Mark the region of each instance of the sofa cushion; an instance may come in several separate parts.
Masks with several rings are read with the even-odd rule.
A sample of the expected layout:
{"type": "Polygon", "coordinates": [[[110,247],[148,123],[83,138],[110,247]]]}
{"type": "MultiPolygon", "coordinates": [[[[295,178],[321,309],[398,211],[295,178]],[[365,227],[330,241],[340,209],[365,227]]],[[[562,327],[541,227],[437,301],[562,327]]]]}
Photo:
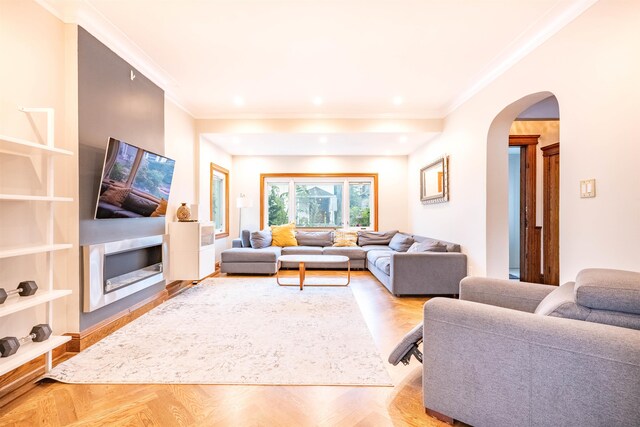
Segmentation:
{"type": "Polygon", "coordinates": [[[265,248],[271,246],[272,242],[272,238],[270,230],[263,230],[250,233],[250,246],[255,249],[260,249],[265,248]]]}
{"type": "Polygon", "coordinates": [[[221,256],[221,261],[230,263],[237,262],[271,262],[275,263],[277,259],[281,254],[281,248],[278,247],[271,246],[263,249],[243,248],[233,248],[222,251],[221,256]]]}
{"type": "Polygon", "coordinates": [[[282,255],[321,255],[323,252],[323,248],[314,246],[291,246],[282,248],[282,255]]]}
{"type": "Polygon", "coordinates": [[[381,257],[390,257],[391,253],[393,253],[393,251],[376,250],[368,251],[366,256],[369,264],[375,265],[377,259],[381,257]]]}
{"type": "Polygon", "coordinates": [[[366,252],[368,252],[373,250],[384,251],[393,251],[389,246],[381,245],[368,245],[360,247],[366,252]]]}
{"type": "Polygon", "coordinates": [[[358,240],[357,242],[359,246],[372,245],[388,245],[393,237],[399,230],[385,231],[387,232],[375,231],[368,231],[364,230],[358,232],[358,240]]]}
{"type": "Polygon", "coordinates": [[[334,242],[333,246],[342,247],[357,246],[357,240],[358,236],[357,231],[345,230],[336,230],[334,237],[334,242]]]}
{"type": "Polygon", "coordinates": [[[307,231],[298,231],[295,236],[297,241],[298,245],[303,246],[319,246],[323,247],[328,246],[332,246],[334,237],[332,231],[309,232],[307,231]]]}
{"type": "Polygon", "coordinates": [[[389,244],[390,248],[398,252],[406,252],[414,242],[414,239],[410,236],[402,233],[398,233],[394,235],[389,244]]]}
{"type": "Polygon", "coordinates": [[[323,255],[341,255],[349,257],[350,260],[365,260],[366,252],[362,248],[358,247],[338,247],[328,246],[322,250],[323,255]]]}
{"type": "Polygon", "coordinates": [[[576,303],[575,296],[575,291],[577,286],[575,282],[569,282],[560,286],[549,294],[543,299],[535,310],[535,314],[599,323],[640,330],[640,315],[607,310],[596,310],[576,303]]]}
{"type": "Polygon", "coordinates": [[[136,195],[130,192],[122,204],[122,207],[127,210],[137,213],[143,216],[149,216],[155,211],[158,206],[158,204],[150,200],[136,195]]]}
{"type": "Polygon", "coordinates": [[[409,253],[432,252],[447,252],[446,246],[438,242],[433,243],[431,242],[414,242],[411,246],[407,251],[409,253]]]}
{"type": "Polygon", "coordinates": [[[576,302],[581,305],[594,309],[616,311],[636,314],[640,314],[640,273],[629,271],[606,269],[586,269],[579,272],[576,278],[575,295],[576,302]]]}
{"type": "Polygon", "coordinates": [[[296,246],[298,245],[297,241],[295,237],[295,224],[293,223],[277,226],[271,226],[272,240],[272,245],[281,247],[292,246],[296,246]]]}
{"type": "Polygon", "coordinates": [[[390,261],[391,257],[392,256],[389,255],[385,256],[381,256],[377,258],[374,265],[380,270],[384,272],[385,274],[390,275],[390,261]]]}

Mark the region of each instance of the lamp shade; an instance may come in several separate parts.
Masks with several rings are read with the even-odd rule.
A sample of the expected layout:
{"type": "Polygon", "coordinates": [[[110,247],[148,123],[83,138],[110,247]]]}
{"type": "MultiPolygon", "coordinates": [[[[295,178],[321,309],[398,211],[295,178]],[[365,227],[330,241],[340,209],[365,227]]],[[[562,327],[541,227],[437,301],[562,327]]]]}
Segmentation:
{"type": "Polygon", "coordinates": [[[252,200],[244,196],[242,196],[237,198],[237,207],[240,208],[245,208],[252,207],[253,205],[252,200]]]}

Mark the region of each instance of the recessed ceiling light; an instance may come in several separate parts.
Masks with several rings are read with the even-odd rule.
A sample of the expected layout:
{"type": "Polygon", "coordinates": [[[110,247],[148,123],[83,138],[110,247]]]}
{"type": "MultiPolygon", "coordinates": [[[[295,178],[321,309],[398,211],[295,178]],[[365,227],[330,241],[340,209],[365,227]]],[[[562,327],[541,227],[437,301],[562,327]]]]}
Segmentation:
{"type": "Polygon", "coordinates": [[[397,106],[401,105],[404,101],[402,97],[400,96],[394,96],[392,100],[392,103],[397,106]]]}
{"type": "Polygon", "coordinates": [[[323,143],[327,143],[328,139],[326,136],[323,136],[319,137],[319,142],[325,144],[323,143]]]}
{"type": "Polygon", "coordinates": [[[317,106],[319,106],[323,104],[323,98],[319,96],[317,96],[312,99],[312,103],[317,106]]]}
{"type": "Polygon", "coordinates": [[[233,99],[233,103],[236,107],[240,107],[244,106],[245,102],[245,100],[240,96],[235,96],[233,99]]]}
{"type": "Polygon", "coordinates": [[[405,135],[401,136],[400,135],[399,142],[402,143],[406,143],[408,141],[408,137],[405,135]]]}

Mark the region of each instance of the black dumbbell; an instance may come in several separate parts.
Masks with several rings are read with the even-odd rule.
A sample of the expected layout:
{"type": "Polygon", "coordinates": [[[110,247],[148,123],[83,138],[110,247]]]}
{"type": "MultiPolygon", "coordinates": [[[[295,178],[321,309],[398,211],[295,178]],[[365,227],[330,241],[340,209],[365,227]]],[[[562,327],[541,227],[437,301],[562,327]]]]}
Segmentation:
{"type": "Polygon", "coordinates": [[[5,337],[0,340],[0,357],[7,357],[16,353],[19,347],[29,341],[39,342],[46,341],[51,336],[52,332],[51,327],[47,324],[38,324],[32,328],[30,334],[25,337],[19,339],[15,337],[5,337]]]}
{"type": "Polygon", "coordinates": [[[0,305],[6,301],[7,297],[16,293],[21,296],[29,296],[35,294],[38,288],[38,287],[35,281],[23,281],[19,283],[17,288],[13,290],[7,291],[0,287],[0,305]]]}

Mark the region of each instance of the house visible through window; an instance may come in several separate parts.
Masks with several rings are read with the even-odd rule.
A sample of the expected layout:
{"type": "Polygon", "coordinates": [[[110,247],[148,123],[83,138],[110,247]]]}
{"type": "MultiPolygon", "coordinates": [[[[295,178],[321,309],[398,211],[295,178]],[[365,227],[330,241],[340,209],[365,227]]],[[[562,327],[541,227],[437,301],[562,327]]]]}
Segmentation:
{"type": "Polygon", "coordinates": [[[229,227],[228,223],[229,209],[228,205],[229,199],[229,171],[211,162],[210,169],[210,219],[215,223],[216,238],[225,237],[229,235],[229,227]]]}
{"type": "Polygon", "coordinates": [[[297,228],[342,228],[375,229],[376,208],[377,174],[337,175],[292,174],[288,175],[262,175],[262,226],[278,225],[294,221],[297,228]]]}

